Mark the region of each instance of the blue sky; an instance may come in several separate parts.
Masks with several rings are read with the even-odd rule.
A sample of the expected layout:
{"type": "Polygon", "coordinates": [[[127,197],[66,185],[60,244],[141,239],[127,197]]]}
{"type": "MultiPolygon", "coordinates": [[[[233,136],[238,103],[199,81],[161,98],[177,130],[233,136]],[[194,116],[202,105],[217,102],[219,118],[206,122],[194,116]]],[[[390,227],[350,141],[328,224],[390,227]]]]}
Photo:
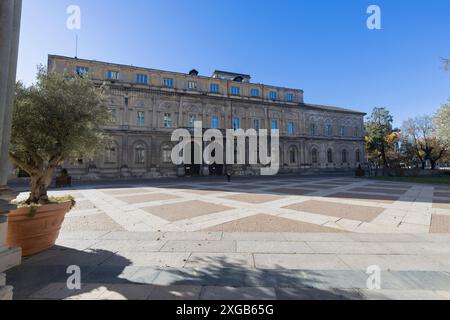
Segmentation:
{"type": "Polygon", "coordinates": [[[446,0],[382,0],[358,0],[334,1],[328,0],[288,1],[236,0],[219,1],[205,0],[24,0],[18,72],[18,78],[28,84],[34,82],[37,64],[47,64],[47,53],[75,56],[75,33],[79,36],[78,57],[183,72],[196,68],[203,75],[210,75],[214,69],[226,70],[251,74],[254,82],[304,89],[306,102],[341,106],[369,112],[375,107],[387,107],[394,114],[396,126],[409,117],[433,112],[450,98],[450,72],[444,73],[439,57],[450,57],[450,1],[446,0]],[[66,8],[72,4],[79,5],[82,13],[82,28],[76,32],[66,29],[66,8]],[[366,8],[372,4],[380,5],[382,14],[382,30],[368,30],[366,8]]]}

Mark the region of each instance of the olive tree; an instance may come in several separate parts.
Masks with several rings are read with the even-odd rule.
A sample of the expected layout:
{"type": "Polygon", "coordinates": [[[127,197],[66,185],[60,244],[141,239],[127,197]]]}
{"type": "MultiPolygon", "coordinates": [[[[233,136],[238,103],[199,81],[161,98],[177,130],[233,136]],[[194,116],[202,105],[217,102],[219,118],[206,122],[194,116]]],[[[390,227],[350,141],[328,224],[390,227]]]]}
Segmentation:
{"type": "Polygon", "coordinates": [[[26,87],[19,82],[16,87],[16,95],[12,126],[12,135],[9,155],[12,162],[30,175],[31,181],[31,192],[26,204],[45,204],[49,202],[47,191],[51,183],[54,170],[65,161],[94,154],[102,144],[104,137],[100,128],[108,122],[108,112],[104,104],[101,88],[97,88],[90,79],[64,74],[51,73],[42,68],[38,71],[36,84],[26,87]]]}

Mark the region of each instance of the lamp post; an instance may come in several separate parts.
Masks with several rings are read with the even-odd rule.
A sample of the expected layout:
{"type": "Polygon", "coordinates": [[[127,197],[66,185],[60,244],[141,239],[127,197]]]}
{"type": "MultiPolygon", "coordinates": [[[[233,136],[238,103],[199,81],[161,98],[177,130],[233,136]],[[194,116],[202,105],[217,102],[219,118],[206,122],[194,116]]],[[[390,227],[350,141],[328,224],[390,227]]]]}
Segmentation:
{"type": "Polygon", "coordinates": [[[15,88],[19,38],[22,0],[0,0],[0,63],[2,67],[0,70],[0,300],[5,300],[12,299],[12,287],[6,285],[6,276],[2,272],[21,263],[21,252],[20,248],[12,249],[6,247],[7,225],[7,219],[8,213],[13,207],[10,203],[17,195],[6,187],[7,180],[10,170],[8,156],[11,133],[11,127],[15,88]]]}

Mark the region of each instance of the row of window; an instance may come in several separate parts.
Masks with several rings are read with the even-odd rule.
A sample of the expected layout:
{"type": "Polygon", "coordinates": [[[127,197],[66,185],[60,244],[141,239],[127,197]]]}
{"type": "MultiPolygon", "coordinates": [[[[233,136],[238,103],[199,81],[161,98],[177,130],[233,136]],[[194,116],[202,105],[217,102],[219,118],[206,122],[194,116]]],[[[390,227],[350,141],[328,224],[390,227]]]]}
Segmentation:
{"type": "MultiPolygon", "coordinates": [[[[141,144],[137,144],[134,148],[133,152],[134,154],[134,164],[145,164],[146,160],[146,150],[145,146],[141,144]]],[[[117,149],[113,146],[105,149],[105,162],[108,163],[113,164],[117,162],[117,149]]],[[[169,148],[162,148],[162,154],[163,162],[170,162],[170,155],[171,153],[169,148]]],[[[292,164],[297,162],[297,151],[292,147],[289,151],[289,160],[292,164]]],[[[317,149],[312,149],[311,154],[311,160],[313,164],[318,164],[319,160],[319,155],[317,149]]],[[[329,164],[334,163],[334,156],[333,152],[330,148],[327,152],[327,160],[329,164]]],[[[341,153],[341,163],[348,163],[348,152],[344,149],[341,153]]],[[[355,153],[355,159],[356,163],[361,162],[361,153],[358,149],[355,153]]]]}
{"type": "MultiPolygon", "coordinates": [[[[319,162],[319,155],[317,149],[312,149],[311,154],[311,160],[313,164],[318,164],[319,162]]],[[[343,149],[341,153],[341,163],[348,163],[348,154],[347,150],[343,149]]],[[[334,163],[334,157],[333,152],[330,148],[327,152],[327,162],[331,164],[332,163],[334,163]]],[[[356,163],[362,162],[361,161],[361,154],[359,150],[358,149],[355,153],[355,159],[356,163]]]]}
{"type": "MultiPolygon", "coordinates": [[[[324,135],[327,136],[333,136],[333,129],[332,125],[328,124],[324,126],[324,135]]],[[[317,128],[315,124],[310,124],[310,136],[314,136],[318,135],[317,128]]],[[[348,135],[348,131],[347,133],[348,128],[344,126],[341,126],[339,133],[341,134],[339,135],[343,137],[348,135]]],[[[360,135],[358,127],[354,127],[352,130],[352,134],[354,137],[358,137],[360,135]]]]}
{"type": "MultiPolygon", "coordinates": [[[[242,95],[241,94],[241,89],[240,87],[232,86],[230,90],[231,95],[238,96],[242,95]]],[[[210,87],[210,91],[213,93],[219,93],[220,91],[220,86],[217,84],[211,84],[210,87]]],[[[260,97],[260,90],[255,88],[251,88],[253,89],[250,89],[250,96],[253,97],[260,97]]],[[[269,91],[269,96],[270,100],[274,100],[274,101],[278,100],[278,95],[277,91],[269,91]]],[[[292,93],[286,93],[285,97],[285,101],[289,102],[293,102],[294,100],[294,94],[292,93]]]]}
{"type": "MultiPolygon", "coordinates": [[[[138,111],[136,119],[136,125],[140,127],[145,127],[145,111],[138,111]]],[[[171,113],[164,113],[163,124],[165,128],[172,128],[173,122],[171,113]]],[[[295,134],[295,124],[293,121],[289,120],[287,124],[287,128],[288,134],[292,135],[295,134]]],[[[213,116],[211,122],[211,129],[219,129],[219,116],[213,116]]],[[[233,122],[233,128],[236,130],[241,128],[240,119],[239,117],[234,117],[233,122]]],[[[190,114],[188,124],[190,127],[194,127],[194,124],[197,119],[197,115],[190,114]]],[[[271,129],[275,130],[279,129],[279,123],[277,119],[271,119],[271,129]]],[[[256,131],[260,129],[260,119],[253,119],[253,127],[256,131]]],[[[115,122],[116,120],[116,109],[110,109],[112,121],[115,122]]],[[[326,126],[326,135],[330,136],[332,135],[331,126],[326,126]]],[[[311,124],[311,135],[316,136],[315,125],[311,124]]],[[[356,138],[359,134],[359,130],[356,126],[353,130],[353,134],[356,138]]],[[[346,136],[346,128],[341,126],[341,136],[346,136]]]]}
{"type": "MultiPolygon", "coordinates": [[[[138,144],[134,147],[133,154],[134,163],[138,165],[144,165],[146,162],[146,147],[142,144],[138,144]]],[[[116,164],[118,160],[118,151],[116,146],[111,146],[106,148],[105,149],[105,157],[104,162],[107,164],[116,164]]],[[[162,159],[164,163],[171,163],[171,155],[172,149],[170,145],[166,145],[162,147],[161,153],[162,159]]]]}
{"type": "MultiPolygon", "coordinates": [[[[136,125],[139,127],[145,127],[145,111],[138,111],[136,118],[136,125]]],[[[163,122],[164,128],[172,128],[173,124],[172,117],[172,113],[164,113],[163,122]]],[[[213,116],[211,120],[211,129],[219,129],[219,116],[213,116]]],[[[293,121],[289,120],[288,123],[288,134],[295,135],[295,125],[293,121]]],[[[188,123],[189,127],[194,127],[195,122],[197,119],[197,115],[190,114],[188,123]]],[[[234,117],[233,122],[233,128],[236,130],[241,128],[240,121],[240,117],[234,117]]],[[[256,131],[260,129],[260,119],[253,119],[253,127],[256,131]]],[[[274,119],[271,122],[271,129],[275,130],[279,130],[278,120],[274,119]]],[[[116,112],[115,108],[110,110],[112,122],[116,122],[116,112]]]]}
{"type": "MultiPolygon", "coordinates": [[[[149,85],[149,80],[148,75],[142,74],[136,74],[135,82],[138,84],[149,85]]],[[[116,81],[120,80],[120,72],[111,70],[107,70],[107,80],[116,81]]],[[[76,69],[76,73],[81,76],[89,75],[89,68],[85,67],[78,66],[76,69]]],[[[163,78],[163,85],[166,87],[174,87],[174,78],[163,78]]],[[[232,86],[230,90],[231,95],[237,96],[241,96],[241,88],[236,86],[232,86]]],[[[220,93],[220,85],[216,83],[212,83],[210,86],[210,93],[220,93]]],[[[250,91],[250,97],[260,97],[260,90],[256,88],[252,88],[250,91]]],[[[198,83],[195,81],[188,81],[188,87],[190,90],[194,90],[198,89],[198,83]]],[[[269,98],[272,100],[278,100],[278,95],[277,91],[269,91],[269,98]]],[[[294,93],[286,93],[285,97],[285,101],[290,102],[294,101],[294,93]]]]}

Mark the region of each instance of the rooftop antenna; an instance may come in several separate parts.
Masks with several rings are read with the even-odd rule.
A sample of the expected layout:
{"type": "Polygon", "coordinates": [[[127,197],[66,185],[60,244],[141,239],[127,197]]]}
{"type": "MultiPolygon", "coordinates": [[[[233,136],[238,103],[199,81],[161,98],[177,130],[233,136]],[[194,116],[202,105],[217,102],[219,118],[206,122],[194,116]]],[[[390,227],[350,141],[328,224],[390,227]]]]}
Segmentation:
{"type": "Polygon", "coordinates": [[[75,59],[77,59],[78,53],[78,34],[76,34],[75,45],[75,59]]]}

